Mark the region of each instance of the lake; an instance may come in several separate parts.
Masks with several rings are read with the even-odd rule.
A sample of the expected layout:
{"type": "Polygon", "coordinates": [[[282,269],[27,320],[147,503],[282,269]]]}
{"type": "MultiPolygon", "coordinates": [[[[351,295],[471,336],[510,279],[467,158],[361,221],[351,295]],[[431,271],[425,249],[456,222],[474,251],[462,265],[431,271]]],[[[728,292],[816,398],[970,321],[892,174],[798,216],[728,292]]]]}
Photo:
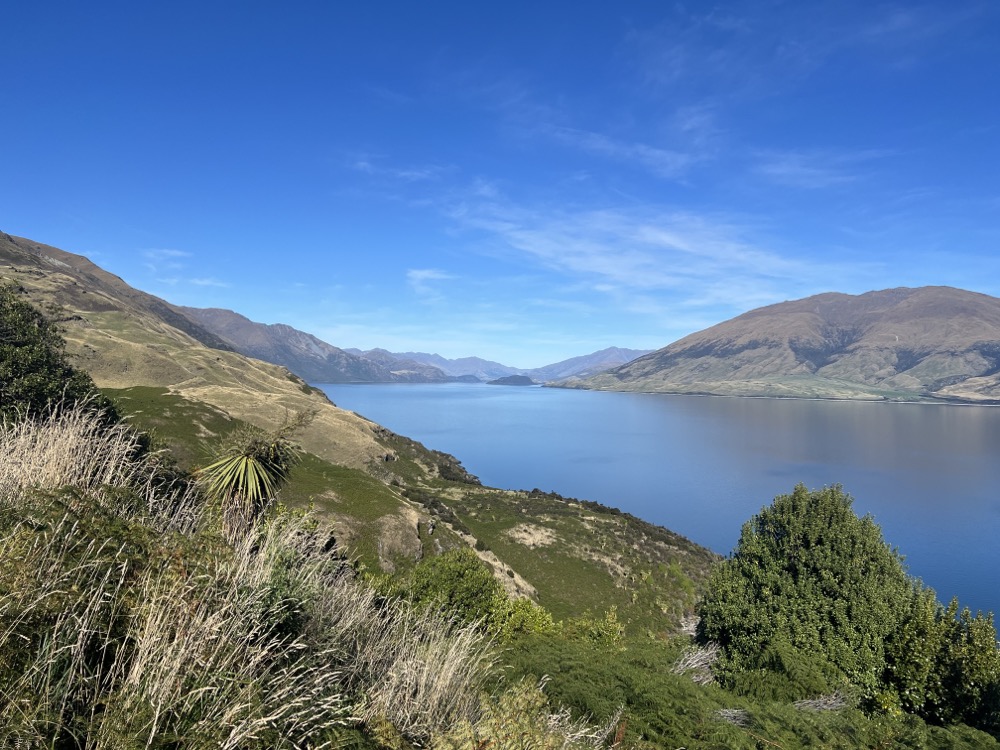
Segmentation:
{"type": "Polygon", "coordinates": [[[888,542],[904,553],[909,572],[934,588],[945,603],[954,595],[969,608],[1000,612],[1000,588],[995,584],[1000,563],[1000,407],[760,399],[638,394],[470,384],[380,385],[319,385],[337,405],[359,413],[430,448],[453,454],[486,485],[510,489],[540,489],[611,505],[668,528],[725,555],[735,546],[743,522],[800,481],[812,489],[839,482],[853,497],[857,514],[872,513],[888,542]]]}

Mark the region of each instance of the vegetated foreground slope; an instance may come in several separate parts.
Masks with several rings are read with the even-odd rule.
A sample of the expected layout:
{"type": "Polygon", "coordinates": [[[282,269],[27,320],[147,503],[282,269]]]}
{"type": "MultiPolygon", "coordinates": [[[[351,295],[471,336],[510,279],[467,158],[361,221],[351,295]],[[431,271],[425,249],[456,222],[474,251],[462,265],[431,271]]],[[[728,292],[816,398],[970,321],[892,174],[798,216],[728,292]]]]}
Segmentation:
{"type": "MultiPolygon", "coordinates": [[[[339,539],[371,570],[398,571],[457,545],[476,545],[480,529],[462,499],[481,490],[453,457],[429,449],[335,405],[286,369],[232,352],[227,344],[159,299],[132,288],[83,257],[23,239],[0,234],[0,280],[21,284],[36,305],[58,305],[70,356],[106,392],[118,398],[123,409],[141,428],[152,427],[191,465],[205,465],[205,446],[242,422],[273,430],[290,414],[315,410],[316,418],[296,439],[309,454],[283,498],[300,505],[312,501],[333,518],[339,539]]],[[[588,582],[586,589],[570,588],[552,574],[530,543],[505,535],[502,543],[480,542],[479,552],[510,590],[553,602],[558,613],[601,611],[616,603],[622,618],[659,629],[675,629],[683,613],[690,612],[715,555],[681,538],[637,549],[618,550],[621,515],[610,509],[590,509],[553,496],[538,502],[526,516],[514,493],[489,492],[496,507],[513,507],[497,514],[544,527],[558,515],[560,528],[551,529],[556,549],[573,551],[574,539],[595,529],[592,543],[612,550],[603,554],[571,554],[557,567],[572,581],[580,571],[588,582]],[[630,580],[644,575],[644,593],[633,597],[630,580]]],[[[645,523],[650,540],[666,531],[645,523]]]]}
{"type": "Polygon", "coordinates": [[[988,402],[1000,399],[1000,298],[947,287],[892,288],[859,295],[828,293],[756,309],[692,335],[616,369],[583,382],[581,388],[729,395],[903,400],[936,399],[988,402]]]}

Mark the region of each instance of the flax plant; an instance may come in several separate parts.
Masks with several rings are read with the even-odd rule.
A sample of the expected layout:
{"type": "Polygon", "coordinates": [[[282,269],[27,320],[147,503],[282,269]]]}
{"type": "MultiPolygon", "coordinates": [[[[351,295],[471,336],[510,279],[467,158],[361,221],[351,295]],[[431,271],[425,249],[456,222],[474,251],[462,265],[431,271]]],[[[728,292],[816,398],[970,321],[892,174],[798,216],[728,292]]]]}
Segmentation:
{"type": "Polygon", "coordinates": [[[199,475],[209,495],[221,504],[224,530],[228,538],[234,540],[248,532],[273,507],[279,490],[288,481],[291,471],[300,459],[300,450],[290,439],[292,434],[308,424],[315,416],[311,413],[299,413],[271,434],[254,427],[248,427],[236,430],[217,450],[216,460],[199,471],[199,475]]]}

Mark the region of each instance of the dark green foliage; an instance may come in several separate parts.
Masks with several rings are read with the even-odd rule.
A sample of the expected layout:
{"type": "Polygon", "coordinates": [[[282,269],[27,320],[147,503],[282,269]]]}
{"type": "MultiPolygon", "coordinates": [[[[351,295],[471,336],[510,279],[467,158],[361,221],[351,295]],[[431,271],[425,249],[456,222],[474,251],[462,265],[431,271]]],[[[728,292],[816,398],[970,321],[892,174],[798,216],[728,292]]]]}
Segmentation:
{"type": "Polygon", "coordinates": [[[887,644],[886,702],[897,702],[904,709],[938,723],[962,722],[996,733],[1000,730],[1000,653],[997,649],[996,633],[992,616],[972,615],[968,608],[959,612],[958,601],[953,599],[947,608],[940,606],[930,589],[916,588],[911,605],[899,628],[887,644]]]}
{"type": "Polygon", "coordinates": [[[502,589],[492,572],[469,547],[462,547],[425,560],[414,568],[405,585],[406,593],[415,603],[430,606],[439,606],[467,622],[486,621],[492,618],[499,598],[506,599],[502,589]]]}
{"type": "Polygon", "coordinates": [[[851,509],[851,499],[837,486],[810,492],[801,484],[745,524],[735,552],[714,573],[700,610],[699,639],[719,643],[724,651],[716,670],[725,685],[737,693],[761,699],[788,701],[846,688],[858,694],[867,709],[910,712],[936,724],[966,723],[995,733],[1000,727],[1000,659],[992,617],[974,616],[967,610],[960,612],[955,601],[946,609],[937,602],[934,592],[907,576],[898,554],[887,546],[871,517],[858,518],[851,509]]]}
{"type": "Polygon", "coordinates": [[[912,585],[897,554],[884,543],[879,528],[870,517],[858,518],[851,508],[851,499],[837,486],[811,492],[799,484],[791,494],[777,497],[774,503],[744,525],[735,553],[715,570],[709,585],[709,591],[700,608],[699,634],[702,640],[719,642],[725,652],[720,671],[729,679],[736,674],[764,670],[774,671],[775,663],[788,678],[794,697],[805,697],[847,681],[872,695],[886,667],[884,645],[912,597],[912,585]]]}
{"type": "Polygon", "coordinates": [[[117,422],[118,416],[111,402],[98,393],[89,375],[73,367],[65,354],[65,343],[55,324],[25,299],[23,289],[10,284],[0,286],[0,417],[11,417],[18,415],[33,417],[46,413],[59,404],[68,405],[89,399],[110,419],[117,422]]]}
{"type": "Polygon", "coordinates": [[[510,599],[488,566],[469,547],[460,547],[423,561],[412,570],[408,577],[393,593],[401,593],[419,606],[439,608],[462,622],[479,624],[500,642],[507,643],[523,634],[549,632],[557,628],[550,613],[526,598],[510,599]]]}
{"type": "Polygon", "coordinates": [[[1000,748],[1000,744],[983,732],[961,725],[945,728],[930,726],[915,716],[866,716],[860,710],[809,711],[784,702],[737,696],[719,687],[696,685],[691,679],[671,671],[683,648],[682,641],[663,641],[640,637],[626,638],[616,650],[592,642],[551,633],[517,638],[507,653],[512,679],[524,675],[549,678],[545,690],[553,704],[568,706],[579,716],[589,715],[597,722],[607,721],[620,705],[625,708],[619,728],[624,728],[624,747],[646,750],[683,747],[692,750],[764,750],[768,748],[823,748],[827,750],[849,750],[858,748],[982,750],[1000,748]],[[726,720],[721,712],[726,710],[741,726],[726,720]]]}

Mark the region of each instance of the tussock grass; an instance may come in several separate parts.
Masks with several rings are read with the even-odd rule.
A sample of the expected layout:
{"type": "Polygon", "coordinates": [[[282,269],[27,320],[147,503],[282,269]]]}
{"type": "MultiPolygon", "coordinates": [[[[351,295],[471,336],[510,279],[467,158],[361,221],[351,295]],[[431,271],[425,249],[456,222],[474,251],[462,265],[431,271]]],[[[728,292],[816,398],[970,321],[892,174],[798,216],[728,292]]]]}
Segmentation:
{"type": "Polygon", "coordinates": [[[146,747],[251,748],[331,746],[343,726],[390,726],[399,738],[423,747],[457,726],[472,726],[483,720],[482,695],[497,684],[497,650],[477,624],[461,624],[440,613],[382,598],[357,578],[334,549],[328,533],[306,513],[283,513],[254,527],[245,537],[227,543],[194,485],[158,479],[158,458],[140,450],[139,438],[126,427],[101,425],[97,416],[85,409],[66,410],[39,421],[4,425],[0,434],[0,639],[0,742],[43,747],[146,747]]]}
{"type": "Polygon", "coordinates": [[[142,451],[140,436],[125,423],[106,425],[98,413],[84,404],[72,409],[53,409],[48,416],[36,421],[23,420],[3,425],[0,440],[0,505],[25,505],[33,490],[51,490],[70,487],[111,509],[122,519],[145,521],[160,531],[170,530],[192,532],[201,525],[203,510],[194,488],[185,483],[173,481],[163,472],[159,454],[142,451]]]}
{"type": "Polygon", "coordinates": [[[536,685],[528,680],[521,680],[501,695],[486,700],[481,718],[476,723],[460,722],[444,734],[436,738],[432,746],[434,750],[465,750],[469,748],[490,748],[494,750],[589,750],[609,746],[616,747],[620,744],[623,727],[621,722],[623,710],[619,709],[603,726],[595,726],[585,719],[574,718],[568,709],[551,711],[543,691],[547,680],[543,678],[536,685]]]}

